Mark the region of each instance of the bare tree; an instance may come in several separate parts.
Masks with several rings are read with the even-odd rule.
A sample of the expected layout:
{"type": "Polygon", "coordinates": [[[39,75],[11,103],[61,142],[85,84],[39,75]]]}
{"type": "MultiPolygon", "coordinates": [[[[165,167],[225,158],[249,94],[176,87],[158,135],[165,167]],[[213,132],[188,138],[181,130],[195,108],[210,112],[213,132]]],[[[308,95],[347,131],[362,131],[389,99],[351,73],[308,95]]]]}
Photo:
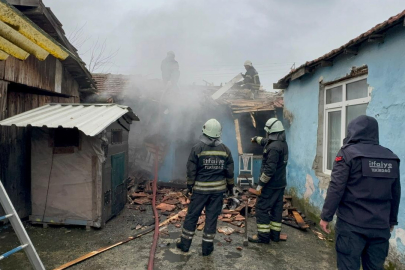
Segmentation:
{"type": "Polygon", "coordinates": [[[93,45],[91,49],[91,55],[89,63],[89,70],[93,73],[98,71],[105,72],[109,64],[111,68],[113,58],[117,55],[119,50],[118,49],[114,51],[110,50],[107,53],[106,48],[106,39],[102,42],[101,43],[98,37],[97,40],[93,45]]]}
{"type": "Polygon", "coordinates": [[[119,50],[107,50],[106,39],[101,42],[99,37],[92,45],[91,44],[89,49],[85,50],[79,50],[90,40],[91,36],[89,35],[85,35],[84,30],[87,23],[85,23],[81,26],[77,26],[74,31],[69,34],[68,39],[79,51],[79,55],[82,57],[86,55],[90,52],[91,54],[90,59],[88,63],[88,68],[90,72],[102,72],[104,73],[113,66],[113,58],[117,55],[119,50]]]}

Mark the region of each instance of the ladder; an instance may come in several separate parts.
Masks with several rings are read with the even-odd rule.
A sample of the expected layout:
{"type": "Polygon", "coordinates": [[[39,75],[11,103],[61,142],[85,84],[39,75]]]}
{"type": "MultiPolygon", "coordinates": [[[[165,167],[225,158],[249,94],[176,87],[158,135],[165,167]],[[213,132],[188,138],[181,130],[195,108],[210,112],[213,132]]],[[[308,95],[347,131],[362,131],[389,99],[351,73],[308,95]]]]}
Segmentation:
{"type": "Polygon", "coordinates": [[[44,266],[41,261],[21,221],[17,213],[14,208],[10,199],[7,194],[3,185],[0,180],[0,203],[4,210],[6,214],[5,216],[0,216],[0,221],[7,219],[9,220],[14,230],[18,237],[19,241],[21,245],[1,255],[0,256],[0,261],[21,250],[24,250],[31,264],[35,270],[45,270],[44,266]]]}

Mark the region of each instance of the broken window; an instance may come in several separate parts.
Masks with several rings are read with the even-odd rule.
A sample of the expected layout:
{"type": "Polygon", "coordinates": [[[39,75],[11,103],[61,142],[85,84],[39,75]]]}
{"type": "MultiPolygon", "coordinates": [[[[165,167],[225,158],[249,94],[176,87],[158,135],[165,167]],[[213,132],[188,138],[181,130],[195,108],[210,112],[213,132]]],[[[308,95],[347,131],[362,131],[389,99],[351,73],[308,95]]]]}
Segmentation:
{"type": "Polygon", "coordinates": [[[122,130],[120,129],[116,130],[112,130],[111,140],[111,144],[121,144],[123,140],[123,137],[122,130]]]}
{"type": "Polygon", "coordinates": [[[325,87],[324,110],[324,150],[323,148],[324,158],[323,171],[326,173],[330,173],[332,169],[334,160],[342,144],[347,132],[347,126],[350,122],[352,120],[361,115],[365,115],[368,104],[370,101],[370,89],[367,83],[367,75],[333,84],[325,87]]]}

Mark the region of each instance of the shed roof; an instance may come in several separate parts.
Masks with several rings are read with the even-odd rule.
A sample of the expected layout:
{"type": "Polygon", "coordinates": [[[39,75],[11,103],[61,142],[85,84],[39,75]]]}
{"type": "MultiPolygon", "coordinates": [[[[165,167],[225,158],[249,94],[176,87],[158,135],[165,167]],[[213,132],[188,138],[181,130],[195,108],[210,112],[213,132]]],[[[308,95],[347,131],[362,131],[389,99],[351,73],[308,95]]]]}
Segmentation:
{"type": "Polygon", "coordinates": [[[135,115],[130,107],[114,104],[56,104],[53,103],[34,109],[1,121],[0,122],[0,126],[9,126],[14,125],[18,127],[25,127],[29,126],[55,128],[61,127],[66,128],[77,128],[85,134],[89,136],[95,136],[105,129],[111,124],[123,116],[127,116],[130,120],[139,121],[139,118],[135,115]]]}
{"type": "Polygon", "coordinates": [[[317,68],[326,66],[330,66],[334,63],[330,62],[339,55],[344,53],[349,54],[353,53],[357,54],[358,47],[361,43],[366,42],[382,42],[384,38],[386,31],[391,28],[399,24],[405,25],[405,10],[400,13],[379,24],[378,24],[366,32],[360,35],[338,48],[333,50],[326,54],[314,60],[309,61],[302,65],[297,68],[293,69],[285,76],[278,81],[278,83],[273,84],[273,89],[282,89],[288,86],[289,81],[294,80],[308,73],[312,72],[317,68]]]}

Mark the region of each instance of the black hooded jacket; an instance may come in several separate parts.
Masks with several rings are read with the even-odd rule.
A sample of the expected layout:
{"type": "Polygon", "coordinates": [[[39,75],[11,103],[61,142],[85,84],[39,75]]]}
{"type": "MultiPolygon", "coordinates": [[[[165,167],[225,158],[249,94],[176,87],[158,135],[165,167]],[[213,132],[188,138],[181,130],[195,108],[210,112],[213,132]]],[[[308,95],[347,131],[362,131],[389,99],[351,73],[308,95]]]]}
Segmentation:
{"type": "Polygon", "coordinates": [[[288,146],[286,140],[285,131],[281,132],[275,133],[269,135],[269,138],[261,139],[260,144],[264,146],[262,163],[261,170],[261,174],[265,174],[265,176],[271,178],[267,183],[260,182],[259,184],[263,187],[262,194],[264,195],[268,193],[270,194],[272,189],[282,188],[286,186],[286,170],[288,159],[288,146]]]}
{"type": "Polygon", "coordinates": [[[219,139],[211,138],[205,135],[201,135],[200,140],[192,149],[187,164],[187,184],[194,187],[192,192],[197,193],[212,194],[225,192],[229,186],[234,185],[234,162],[230,150],[219,139]]]}
{"type": "Polygon", "coordinates": [[[336,211],[338,217],[344,221],[353,225],[365,228],[370,228],[385,229],[398,224],[397,219],[401,192],[399,166],[399,159],[392,151],[379,145],[379,140],[378,123],[374,118],[366,116],[360,116],[349,123],[347,136],[344,140],[344,145],[339,152],[335,160],[332,172],[331,179],[321,217],[325,221],[331,221],[336,211]]]}

